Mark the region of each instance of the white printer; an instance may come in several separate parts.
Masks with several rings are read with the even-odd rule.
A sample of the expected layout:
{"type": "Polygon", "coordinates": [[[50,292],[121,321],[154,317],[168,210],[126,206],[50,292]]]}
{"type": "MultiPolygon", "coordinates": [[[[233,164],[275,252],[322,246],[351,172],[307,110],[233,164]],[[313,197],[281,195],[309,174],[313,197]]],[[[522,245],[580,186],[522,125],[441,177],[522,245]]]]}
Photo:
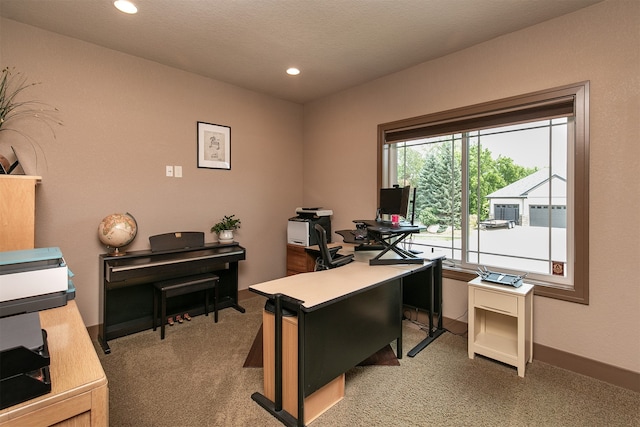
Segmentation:
{"type": "Polygon", "coordinates": [[[304,208],[299,206],[296,210],[297,217],[293,217],[288,220],[287,235],[287,243],[297,245],[306,246],[310,246],[318,244],[315,229],[315,224],[319,224],[326,230],[328,242],[331,242],[331,220],[332,210],[324,209],[320,207],[304,208]]]}
{"type": "Polygon", "coordinates": [[[10,316],[16,314],[33,312],[55,307],[66,305],[67,300],[75,298],[75,290],[71,278],[72,274],[69,270],[59,248],[55,247],[14,251],[0,252],[0,317],[10,316]]]}

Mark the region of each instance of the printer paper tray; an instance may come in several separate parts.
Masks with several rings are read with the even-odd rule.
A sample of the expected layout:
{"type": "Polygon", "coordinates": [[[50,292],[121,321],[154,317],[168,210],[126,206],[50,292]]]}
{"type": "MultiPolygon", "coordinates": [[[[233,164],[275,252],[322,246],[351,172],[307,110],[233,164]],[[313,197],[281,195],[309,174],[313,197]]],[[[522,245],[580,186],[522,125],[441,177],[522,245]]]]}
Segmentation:
{"type": "Polygon", "coordinates": [[[51,392],[51,382],[49,366],[46,366],[37,370],[30,372],[16,375],[0,381],[0,410],[51,392]]]}
{"type": "Polygon", "coordinates": [[[20,346],[0,352],[0,410],[47,393],[51,391],[51,381],[49,369],[50,359],[47,341],[47,334],[45,330],[41,330],[43,342],[42,348],[33,350],[20,346]]]}
{"type": "Polygon", "coordinates": [[[67,301],[75,299],[75,288],[71,280],[69,280],[68,289],[63,292],[58,292],[7,301],[0,302],[0,317],[10,316],[23,313],[27,313],[59,307],[66,305],[67,301]]]}

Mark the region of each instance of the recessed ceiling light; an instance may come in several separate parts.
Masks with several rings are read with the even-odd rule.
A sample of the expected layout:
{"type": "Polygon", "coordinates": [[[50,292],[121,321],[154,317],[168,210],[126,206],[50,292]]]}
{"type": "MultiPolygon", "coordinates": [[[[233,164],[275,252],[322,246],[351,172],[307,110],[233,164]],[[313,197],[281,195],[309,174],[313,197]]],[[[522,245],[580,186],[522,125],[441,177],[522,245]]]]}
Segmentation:
{"type": "Polygon", "coordinates": [[[287,74],[294,76],[300,74],[300,70],[292,67],[293,68],[289,68],[286,70],[287,74]]]}
{"type": "Polygon", "coordinates": [[[129,14],[133,14],[137,13],[137,8],[134,4],[129,1],[125,0],[118,0],[114,1],[114,6],[119,10],[125,13],[129,14]]]}

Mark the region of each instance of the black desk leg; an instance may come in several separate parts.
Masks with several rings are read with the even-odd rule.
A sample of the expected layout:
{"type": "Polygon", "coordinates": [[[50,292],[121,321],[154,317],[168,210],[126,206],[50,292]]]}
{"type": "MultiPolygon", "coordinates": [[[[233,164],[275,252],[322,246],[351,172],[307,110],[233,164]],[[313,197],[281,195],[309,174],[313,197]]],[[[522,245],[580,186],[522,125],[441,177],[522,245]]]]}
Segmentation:
{"type": "Polygon", "coordinates": [[[396,347],[397,349],[396,354],[398,359],[402,359],[403,355],[403,335],[402,331],[403,309],[403,299],[402,297],[404,292],[403,289],[404,288],[403,279],[400,279],[400,287],[399,310],[399,325],[400,325],[398,338],[396,340],[396,347]]]}
{"type": "Polygon", "coordinates": [[[282,356],[283,358],[282,312],[282,308],[280,295],[276,295],[275,302],[275,358],[275,407],[276,411],[281,411],[283,403],[282,390],[282,377],[283,369],[282,365],[283,363],[282,356]]]}
{"type": "Polygon", "coordinates": [[[298,399],[297,412],[297,427],[304,427],[304,417],[305,415],[304,404],[305,394],[304,396],[305,373],[305,336],[304,332],[306,327],[305,324],[306,320],[300,309],[298,311],[298,323],[297,327],[298,337],[298,368],[297,373],[298,377],[297,392],[298,399]]]}
{"type": "Polygon", "coordinates": [[[239,305],[238,300],[238,262],[229,263],[229,268],[231,275],[234,279],[233,280],[235,284],[235,288],[234,292],[235,294],[233,297],[234,299],[232,303],[232,307],[241,313],[245,313],[246,310],[241,306],[239,305]]]}
{"type": "Polygon", "coordinates": [[[431,297],[430,303],[429,326],[428,336],[422,341],[416,345],[413,349],[408,352],[408,357],[413,357],[425,348],[432,342],[445,332],[442,326],[442,259],[437,260],[432,262],[430,269],[431,275],[429,289],[431,297]],[[433,315],[435,308],[436,289],[438,296],[438,321],[437,326],[434,331],[433,322],[433,315]]]}
{"type": "Polygon", "coordinates": [[[274,342],[275,346],[274,350],[275,354],[275,403],[259,392],[254,392],[251,396],[252,399],[285,425],[290,427],[294,427],[298,425],[298,421],[287,412],[283,410],[282,393],[282,313],[281,294],[275,295],[275,338],[274,342]]]}

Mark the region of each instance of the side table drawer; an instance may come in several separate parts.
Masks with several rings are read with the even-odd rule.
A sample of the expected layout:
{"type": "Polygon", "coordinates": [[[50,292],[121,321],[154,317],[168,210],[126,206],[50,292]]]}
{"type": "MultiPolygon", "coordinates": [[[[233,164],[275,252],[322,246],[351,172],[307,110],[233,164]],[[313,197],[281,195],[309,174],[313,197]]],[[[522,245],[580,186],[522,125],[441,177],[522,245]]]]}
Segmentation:
{"type": "Polygon", "coordinates": [[[501,293],[488,291],[476,288],[474,291],[475,306],[490,310],[515,316],[518,314],[518,301],[517,296],[506,295],[501,293]]]}

